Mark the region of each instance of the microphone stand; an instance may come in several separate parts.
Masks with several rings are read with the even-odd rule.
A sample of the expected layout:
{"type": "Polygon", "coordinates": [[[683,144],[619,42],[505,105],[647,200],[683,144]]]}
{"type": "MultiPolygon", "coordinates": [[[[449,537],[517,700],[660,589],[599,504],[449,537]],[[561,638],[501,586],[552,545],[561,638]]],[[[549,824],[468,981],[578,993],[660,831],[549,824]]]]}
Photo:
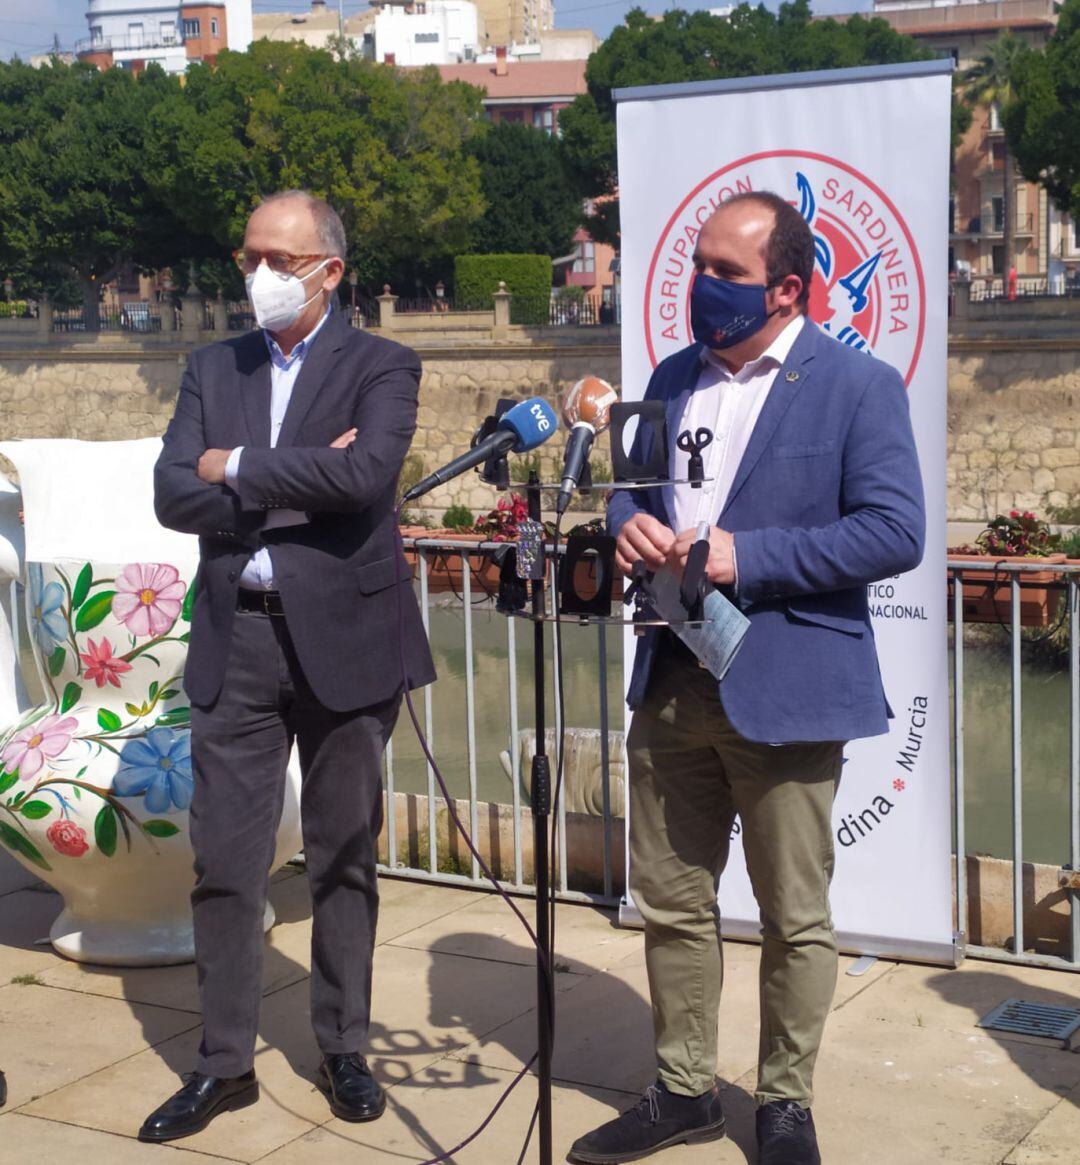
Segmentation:
{"type": "MultiPolygon", "coordinates": [[[[534,871],[536,902],[538,1033],[538,1140],[540,1165],[552,1165],[552,1068],[554,1013],[554,991],[550,920],[551,872],[549,865],[549,834],[551,803],[551,772],[546,746],[545,703],[545,633],[544,624],[546,563],[543,576],[532,584],[532,610],[534,617],[534,679],[536,747],[531,770],[531,802],[533,819],[534,871]]],[[[541,517],[540,477],[532,470],[529,477],[527,493],[529,517],[539,523],[541,517]]]]}

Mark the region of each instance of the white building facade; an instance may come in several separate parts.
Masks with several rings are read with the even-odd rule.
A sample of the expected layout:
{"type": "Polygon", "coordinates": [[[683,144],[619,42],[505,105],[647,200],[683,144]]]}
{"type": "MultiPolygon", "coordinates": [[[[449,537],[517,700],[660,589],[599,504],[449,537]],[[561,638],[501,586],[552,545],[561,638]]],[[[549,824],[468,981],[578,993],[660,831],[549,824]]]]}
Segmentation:
{"type": "Polygon", "coordinates": [[[224,48],[243,51],[250,45],[252,37],[252,0],[204,0],[200,2],[169,0],[88,0],[87,18],[90,36],[76,44],[76,56],[104,67],[115,65],[135,70],[157,64],[170,73],[182,73],[192,61],[214,58],[224,48]]]}
{"type": "Polygon", "coordinates": [[[373,58],[380,62],[391,60],[397,65],[407,67],[454,64],[473,60],[480,49],[481,33],[477,6],[469,0],[428,0],[416,3],[386,3],[379,7],[371,33],[373,58]]]}

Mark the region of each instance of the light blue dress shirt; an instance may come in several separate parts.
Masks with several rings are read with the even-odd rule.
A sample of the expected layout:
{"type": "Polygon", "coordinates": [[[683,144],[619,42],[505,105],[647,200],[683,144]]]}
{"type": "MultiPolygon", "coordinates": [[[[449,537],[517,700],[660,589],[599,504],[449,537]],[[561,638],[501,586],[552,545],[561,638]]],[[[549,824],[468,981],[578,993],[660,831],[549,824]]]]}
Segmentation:
{"type": "MultiPolygon", "coordinates": [[[[332,311],[330,306],[313,330],[295,346],[289,356],[285,357],[279,345],[267,331],[263,332],[271,360],[271,425],[270,446],[275,448],[295,384],[312,343],[332,311]]],[[[275,590],[272,559],[268,547],[262,547],[250,558],[240,576],[240,586],[254,590],[275,590]]],[[[309,519],[305,512],[279,508],[268,513],[262,529],[269,529],[306,523],[309,519]]],[[[232,450],[225,469],[226,485],[237,492],[243,446],[232,450]]]]}

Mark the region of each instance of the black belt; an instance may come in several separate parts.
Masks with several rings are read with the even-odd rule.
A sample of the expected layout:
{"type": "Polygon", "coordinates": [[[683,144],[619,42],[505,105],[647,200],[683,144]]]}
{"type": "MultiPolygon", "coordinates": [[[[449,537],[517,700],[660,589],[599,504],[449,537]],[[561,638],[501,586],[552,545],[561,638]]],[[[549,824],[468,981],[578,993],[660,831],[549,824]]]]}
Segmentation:
{"type": "Polygon", "coordinates": [[[240,588],[237,595],[237,611],[260,613],[273,616],[283,617],[285,613],[279,591],[260,591],[240,588]]]}

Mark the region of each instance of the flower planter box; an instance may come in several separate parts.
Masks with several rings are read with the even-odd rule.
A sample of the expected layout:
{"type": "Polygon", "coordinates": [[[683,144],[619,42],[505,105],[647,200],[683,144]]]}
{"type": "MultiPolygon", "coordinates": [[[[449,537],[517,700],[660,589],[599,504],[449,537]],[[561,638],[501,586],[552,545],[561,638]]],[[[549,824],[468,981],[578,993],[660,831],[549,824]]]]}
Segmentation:
{"type": "MultiPolygon", "coordinates": [[[[495,596],[498,591],[500,570],[487,551],[465,552],[457,548],[425,548],[429,594],[452,593],[460,597],[464,594],[464,574],[466,561],[470,574],[472,592],[480,596],[495,596]]],[[[479,543],[490,540],[486,535],[463,533],[448,529],[430,529],[422,527],[402,527],[402,537],[427,538],[479,543]]],[[[420,559],[420,551],[406,547],[404,556],[415,571],[420,559]]]]}
{"type": "MultiPolygon", "coordinates": [[[[1011,575],[1003,571],[964,571],[961,576],[963,616],[964,622],[998,623],[1008,626],[1011,622],[1011,575]]],[[[1036,571],[1026,571],[1019,574],[1021,626],[1033,627],[1047,626],[1055,621],[1061,592],[1061,573],[1049,568],[1036,571]]],[[[1067,561],[1064,553],[1034,558],[1021,557],[1004,559],[983,555],[966,555],[950,554],[952,561],[1055,564],[1067,561]]],[[[948,582],[948,619],[953,619],[954,579],[950,568],[948,582]]]]}

